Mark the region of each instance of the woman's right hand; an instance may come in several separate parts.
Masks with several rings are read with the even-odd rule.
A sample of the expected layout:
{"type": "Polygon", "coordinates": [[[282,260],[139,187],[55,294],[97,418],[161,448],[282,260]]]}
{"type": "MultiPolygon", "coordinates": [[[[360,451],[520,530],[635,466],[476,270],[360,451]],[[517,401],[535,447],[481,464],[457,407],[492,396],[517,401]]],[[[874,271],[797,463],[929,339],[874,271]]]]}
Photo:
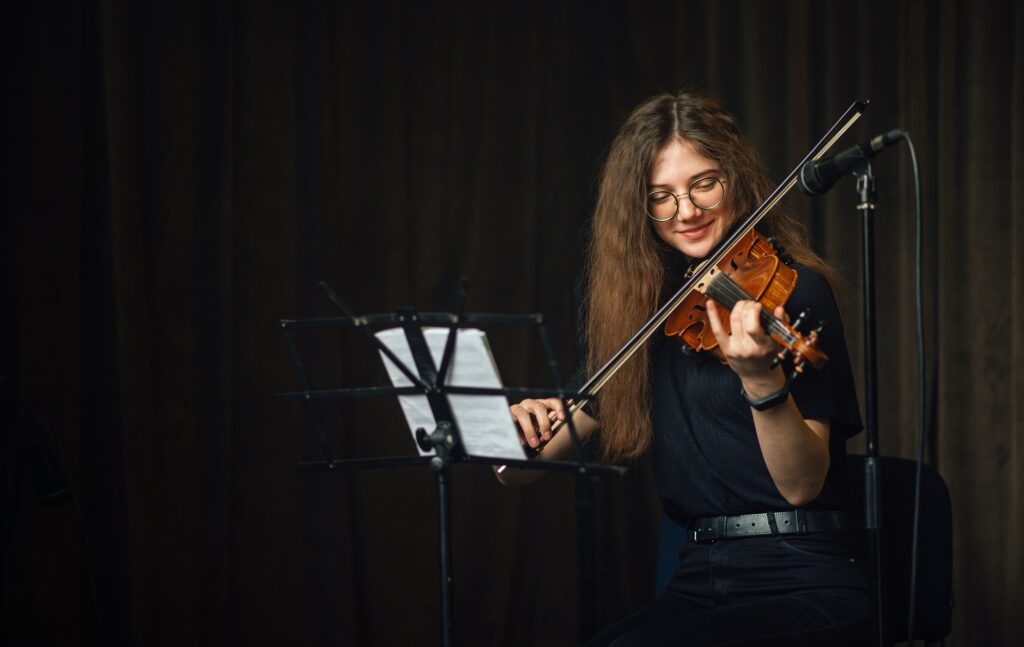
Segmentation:
{"type": "Polygon", "coordinates": [[[566,420],[566,413],[559,398],[548,398],[546,399],[526,399],[510,406],[510,412],[519,429],[524,442],[533,448],[537,448],[551,439],[553,435],[552,430],[553,423],[566,420]]]}
{"type": "MultiPolygon", "coordinates": [[[[564,460],[573,454],[570,433],[554,433],[553,428],[556,424],[567,420],[567,413],[558,398],[546,399],[527,399],[510,406],[510,412],[520,432],[523,441],[533,448],[543,447],[543,453],[537,457],[546,460],[564,460]]],[[[545,471],[525,468],[509,469],[499,472],[498,467],[494,466],[496,476],[503,485],[521,486],[529,484],[539,478],[545,471]]],[[[599,422],[580,409],[573,414],[573,424],[581,441],[585,443],[599,427],[599,422]]]]}

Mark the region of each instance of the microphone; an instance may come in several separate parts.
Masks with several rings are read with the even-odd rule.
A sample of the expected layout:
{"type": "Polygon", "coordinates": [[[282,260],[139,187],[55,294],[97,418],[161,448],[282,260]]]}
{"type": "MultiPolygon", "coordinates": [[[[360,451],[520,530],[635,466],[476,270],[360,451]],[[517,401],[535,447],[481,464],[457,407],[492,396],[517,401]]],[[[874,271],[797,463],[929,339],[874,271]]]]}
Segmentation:
{"type": "Polygon", "coordinates": [[[856,169],[869,159],[904,138],[906,131],[895,129],[879,135],[866,142],[829,157],[820,160],[807,162],[801,169],[798,180],[799,190],[810,196],[820,195],[829,191],[840,178],[856,169]]]}

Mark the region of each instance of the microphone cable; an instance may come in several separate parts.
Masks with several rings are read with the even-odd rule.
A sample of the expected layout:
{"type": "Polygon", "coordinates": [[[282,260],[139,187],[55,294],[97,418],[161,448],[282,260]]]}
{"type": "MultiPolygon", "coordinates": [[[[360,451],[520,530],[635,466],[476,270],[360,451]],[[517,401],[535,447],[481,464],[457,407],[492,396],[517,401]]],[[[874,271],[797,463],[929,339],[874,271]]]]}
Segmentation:
{"type": "Polygon", "coordinates": [[[926,420],[926,386],[923,309],[922,232],[922,212],[921,185],[915,149],[909,133],[903,131],[902,136],[909,148],[915,187],[915,292],[918,374],[918,432],[914,489],[909,596],[907,624],[907,643],[912,646],[914,642],[914,633],[920,515],[926,420]]]}

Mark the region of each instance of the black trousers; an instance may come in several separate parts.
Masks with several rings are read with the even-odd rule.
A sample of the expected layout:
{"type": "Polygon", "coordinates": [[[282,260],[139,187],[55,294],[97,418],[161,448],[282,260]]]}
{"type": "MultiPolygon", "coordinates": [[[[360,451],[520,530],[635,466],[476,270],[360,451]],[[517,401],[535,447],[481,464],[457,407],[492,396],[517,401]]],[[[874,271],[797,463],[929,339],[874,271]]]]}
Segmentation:
{"type": "Polygon", "coordinates": [[[680,565],[666,592],[646,607],[601,632],[586,643],[588,647],[605,646],[677,645],[698,646],[721,645],[863,645],[869,640],[868,600],[860,537],[844,533],[819,533],[810,535],[743,538],[688,545],[680,550],[680,565]]]}

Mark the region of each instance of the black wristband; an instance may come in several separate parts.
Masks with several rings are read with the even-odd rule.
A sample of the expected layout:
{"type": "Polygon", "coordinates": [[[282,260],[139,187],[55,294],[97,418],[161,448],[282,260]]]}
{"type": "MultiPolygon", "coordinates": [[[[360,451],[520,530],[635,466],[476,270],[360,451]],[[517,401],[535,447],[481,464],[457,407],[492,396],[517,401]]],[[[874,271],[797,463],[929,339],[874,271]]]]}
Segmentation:
{"type": "Polygon", "coordinates": [[[787,381],[780,390],[767,396],[753,400],[741,387],[741,394],[747,402],[749,406],[758,411],[765,411],[783,403],[789,398],[789,382],[787,381]]]}

